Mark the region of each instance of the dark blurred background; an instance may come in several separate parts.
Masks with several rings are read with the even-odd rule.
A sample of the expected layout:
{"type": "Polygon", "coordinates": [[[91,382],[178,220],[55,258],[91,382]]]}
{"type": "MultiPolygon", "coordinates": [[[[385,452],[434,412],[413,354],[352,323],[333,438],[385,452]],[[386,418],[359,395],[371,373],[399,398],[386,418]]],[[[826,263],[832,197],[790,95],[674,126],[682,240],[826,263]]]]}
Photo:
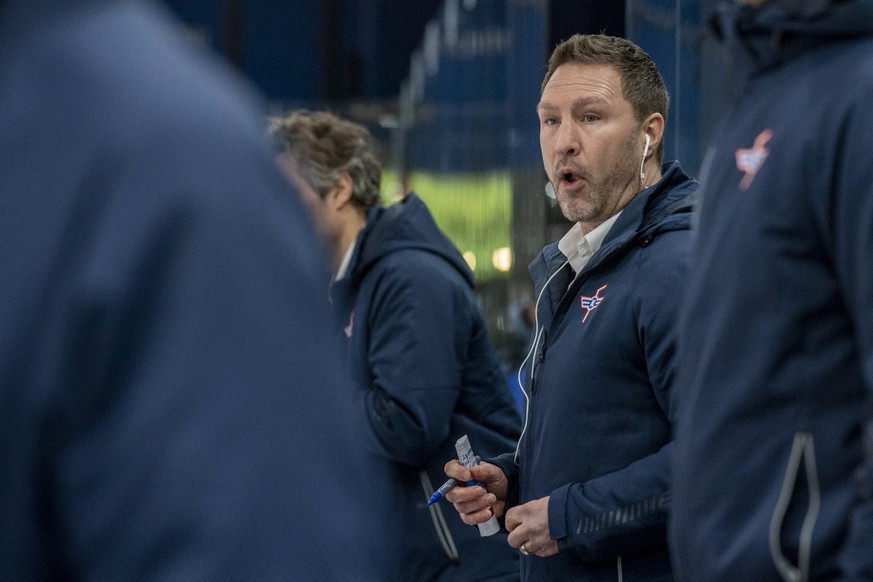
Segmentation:
{"type": "Polygon", "coordinates": [[[708,136],[723,108],[728,77],[715,55],[714,44],[706,32],[706,20],[716,0],[224,0],[164,0],[189,27],[193,35],[229,61],[267,96],[275,114],[299,107],[331,110],[368,126],[381,144],[384,165],[383,194],[387,202],[412,189],[428,203],[438,222],[463,253],[476,274],[478,294],[496,344],[509,368],[516,365],[528,331],[520,311],[533,297],[526,266],[544,245],[561,237],[570,226],[544,193],[545,175],[541,164],[535,108],[548,56],[555,44],[575,33],[602,33],[628,37],[648,51],[660,68],[672,96],[665,145],[665,160],[679,159],[689,174],[697,176],[708,136]]]}

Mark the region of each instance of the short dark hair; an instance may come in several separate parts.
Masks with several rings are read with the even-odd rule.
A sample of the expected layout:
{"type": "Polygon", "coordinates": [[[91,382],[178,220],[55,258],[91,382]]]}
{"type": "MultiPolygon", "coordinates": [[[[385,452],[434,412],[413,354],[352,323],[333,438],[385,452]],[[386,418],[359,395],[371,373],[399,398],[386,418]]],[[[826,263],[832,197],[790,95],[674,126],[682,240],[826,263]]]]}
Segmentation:
{"type": "Polygon", "coordinates": [[[380,202],[381,167],[372,136],[367,128],[357,123],[343,119],[329,112],[299,109],[284,117],[275,117],[270,120],[269,131],[278,149],[291,155],[297,164],[298,173],[322,198],[327,194],[342,172],[348,173],[352,182],[352,201],[366,211],[380,202]]]}
{"type": "MultiPolygon", "coordinates": [[[[623,38],[599,34],[595,35],[576,34],[556,46],[549,59],[548,68],[541,86],[541,93],[558,67],[566,63],[577,64],[606,65],[615,68],[621,76],[622,95],[632,105],[636,121],[641,122],[651,113],[660,113],[666,122],[669,103],[669,95],[662,77],[651,57],[639,46],[623,38]]],[[[660,143],[656,154],[659,160],[663,157],[663,142],[660,143]]]]}

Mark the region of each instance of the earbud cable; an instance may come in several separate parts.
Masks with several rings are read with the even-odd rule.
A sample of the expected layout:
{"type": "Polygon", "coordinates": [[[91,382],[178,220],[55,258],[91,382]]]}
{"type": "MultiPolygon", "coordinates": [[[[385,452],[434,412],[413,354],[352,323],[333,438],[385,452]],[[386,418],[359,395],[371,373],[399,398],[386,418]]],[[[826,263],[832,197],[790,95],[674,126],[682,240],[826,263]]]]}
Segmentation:
{"type": "MultiPolygon", "coordinates": [[[[530,396],[524,388],[522,380],[522,372],[524,368],[531,356],[535,351],[544,331],[544,326],[540,327],[538,317],[539,303],[545,291],[552,280],[563,268],[569,265],[569,260],[566,260],[548,279],[538,295],[535,306],[535,333],[531,347],[517,371],[517,381],[525,400],[525,411],[523,428],[519,437],[514,457],[514,461],[517,465],[521,441],[525,433],[528,423],[530,403],[530,396]]],[[[532,382],[534,375],[536,363],[535,358],[531,362],[530,382],[532,382]]]]}

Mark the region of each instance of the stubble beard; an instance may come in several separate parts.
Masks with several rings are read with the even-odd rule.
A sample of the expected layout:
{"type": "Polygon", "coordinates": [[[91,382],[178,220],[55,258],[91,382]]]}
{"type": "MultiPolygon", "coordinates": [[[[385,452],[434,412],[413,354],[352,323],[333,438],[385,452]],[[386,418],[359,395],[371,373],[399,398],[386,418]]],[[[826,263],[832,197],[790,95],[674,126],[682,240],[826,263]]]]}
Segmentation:
{"type": "MultiPolygon", "coordinates": [[[[593,177],[587,169],[568,160],[558,163],[557,167],[568,166],[583,177],[586,182],[585,188],[575,197],[570,197],[562,193],[559,188],[555,187],[557,201],[564,217],[573,222],[592,223],[600,224],[622,209],[616,207],[616,201],[631,189],[635,195],[640,189],[639,160],[635,160],[636,154],[636,137],[632,134],[625,142],[619,155],[611,169],[601,180],[593,177]]],[[[553,186],[560,181],[556,171],[553,175],[553,186]]]]}

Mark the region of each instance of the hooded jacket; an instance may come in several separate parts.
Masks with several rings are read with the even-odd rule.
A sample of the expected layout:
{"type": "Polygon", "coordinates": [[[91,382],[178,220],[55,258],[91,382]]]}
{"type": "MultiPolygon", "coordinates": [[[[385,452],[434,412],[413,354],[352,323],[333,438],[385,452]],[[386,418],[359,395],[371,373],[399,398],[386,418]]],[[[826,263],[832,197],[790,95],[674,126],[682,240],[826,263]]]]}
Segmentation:
{"type": "Polygon", "coordinates": [[[347,368],[354,385],[354,400],[364,422],[359,431],[373,453],[392,461],[393,471],[386,476],[386,484],[396,495],[396,513],[391,519],[401,532],[389,544],[399,561],[395,580],[510,580],[518,577],[517,553],[508,545],[505,533],[481,538],[476,528],[465,525],[450,507],[444,517],[440,503],[428,508],[426,503],[434,489],[445,481],[444,464],[457,456],[454,444],[465,433],[477,455],[493,455],[514,447],[521,421],[491,345],[474,293],[472,273],[456,248],[438,228],[423,202],[413,193],[397,205],[373,208],[355,246],[347,277],[332,284],[331,295],[341,317],[347,345],[347,368]]]}
{"type": "Polygon", "coordinates": [[[672,580],[666,542],[666,511],[670,500],[669,455],[675,409],[672,398],[675,321],[682,302],[688,253],[691,200],[698,184],[683,173],[677,161],[664,166],[661,181],[638,194],[625,208],[590,261],[570,284],[569,268],[556,243],[546,247],[530,267],[538,299],[538,337],[526,370],[530,378],[527,420],[515,465],[512,454],[494,460],[510,478],[510,487],[517,487],[507,507],[550,496],[548,511],[550,536],[558,542],[559,554],[548,558],[522,557],[523,580],[672,580]]]}
{"type": "Polygon", "coordinates": [[[873,580],[873,511],[870,440],[864,452],[863,434],[870,438],[870,404],[873,394],[873,176],[873,0],[845,0],[808,19],[790,16],[775,3],[758,8],[724,5],[716,23],[726,51],[742,76],[742,91],[713,140],[703,180],[699,228],[694,248],[687,310],[682,327],[680,364],[682,373],[671,540],[677,570],[685,581],[873,580]]]}

